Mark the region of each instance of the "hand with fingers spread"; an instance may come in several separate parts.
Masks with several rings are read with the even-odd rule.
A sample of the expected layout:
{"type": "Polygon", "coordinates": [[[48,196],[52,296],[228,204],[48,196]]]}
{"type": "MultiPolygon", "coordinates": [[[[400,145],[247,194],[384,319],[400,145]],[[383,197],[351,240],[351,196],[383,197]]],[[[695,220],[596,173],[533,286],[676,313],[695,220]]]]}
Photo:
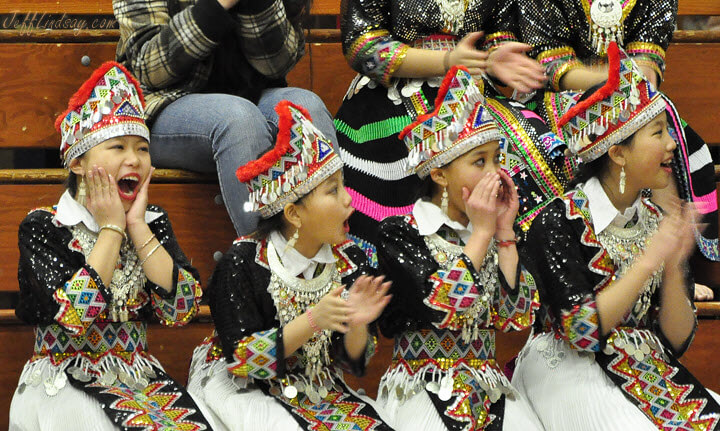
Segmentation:
{"type": "Polygon", "coordinates": [[[506,171],[501,169],[499,174],[501,185],[497,202],[497,209],[496,232],[509,233],[510,237],[514,237],[513,225],[516,218],[519,207],[519,197],[514,183],[506,171]]]}
{"type": "Polygon", "coordinates": [[[498,207],[497,203],[500,186],[500,177],[498,173],[494,172],[488,172],[480,180],[471,191],[464,186],[462,190],[462,197],[465,204],[466,215],[473,226],[473,231],[482,232],[491,237],[495,234],[497,222],[498,211],[498,207]]]}
{"type": "Polygon", "coordinates": [[[667,206],[665,215],[659,226],[658,230],[650,239],[644,254],[656,262],[665,262],[666,267],[678,265],[686,260],[693,249],[694,245],[694,230],[697,217],[697,211],[691,206],[676,199],[667,206]]]}
{"type": "Polygon", "coordinates": [[[532,91],[543,87],[547,79],[544,72],[544,68],[535,60],[527,56],[526,53],[533,48],[526,44],[515,42],[507,42],[498,46],[498,48],[491,52],[487,58],[487,73],[493,76],[501,81],[505,84],[522,93],[528,93],[532,91]]]}
{"type": "Polygon", "coordinates": [[[479,76],[486,71],[487,66],[488,52],[476,49],[476,42],[483,37],[483,32],[474,32],[468,34],[460,40],[454,49],[448,55],[448,62],[445,66],[450,67],[460,65],[465,66],[472,76],[479,76]]]}
{"type": "Polygon", "coordinates": [[[118,191],[116,180],[101,167],[93,166],[93,168],[87,172],[86,177],[87,190],[86,205],[87,209],[93,216],[99,226],[112,225],[125,229],[126,225],[126,214],[121,200],[118,191]]]}
{"type": "Polygon", "coordinates": [[[384,276],[374,277],[363,275],[356,280],[349,290],[349,295],[347,303],[350,308],[350,318],[348,322],[350,327],[365,326],[378,318],[385,307],[391,299],[392,295],[387,294],[392,282],[384,282],[384,276]]]}
{"type": "Polygon", "coordinates": [[[155,168],[152,167],[147,177],[141,186],[137,195],[126,215],[127,227],[145,223],[145,214],[148,202],[148,190],[151,178],[155,168]]]}
{"type": "Polygon", "coordinates": [[[682,201],[678,199],[675,199],[673,211],[675,214],[676,228],[675,232],[678,244],[666,262],[666,265],[673,266],[679,266],[688,260],[695,247],[695,232],[699,218],[699,214],[693,204],[682,201]]]}
{"type": "Polygon", "coordinates": [[[327,294],[312,308],[307,312],[312,314],[311,325],[315,325],[320,329],[326,329],[339,332],[345,334],[349,329],[347,324],[351,310],[347,302],[341,296],[345,288],[344,286],[339,286],[327,294]]]}

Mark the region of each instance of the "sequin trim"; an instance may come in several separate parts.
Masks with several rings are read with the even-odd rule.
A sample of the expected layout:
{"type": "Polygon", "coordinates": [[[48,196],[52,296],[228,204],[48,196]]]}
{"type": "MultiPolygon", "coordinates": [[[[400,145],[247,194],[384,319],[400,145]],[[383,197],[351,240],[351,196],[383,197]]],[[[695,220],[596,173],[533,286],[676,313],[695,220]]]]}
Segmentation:
{"type": "Polygon", "coordinates": [[[58,365],[67,359],[80,355],[95,363],[104,356],[111,355],[119,357],[124,361],[131,361],[132,354],[147,351],[147,331],[145,322],[135,321],[128,322],[99,322],[89,326],[85,334],[74,336],[66,332],[64,328],[57,324],[35,327],[34,358],[49,357],[53,365],[58,365]]]}
{"type": "Polygon", "coordinates": [[[523,267],[520,268],[517,287],[518,291],[516,295],[500,294],[494,318],[494,324],[496,328],[505,332],[512,330],[521,331],[531,326],[534,322],[535,311],[540,308],[539,294],[535,281],[530,273],[523,267]]]}
{"type": "Polygon", "coordinates": [[[502,43],[511,42],[518,42],[517,38],[513,32],[505,31],[500,32],[492,33],[486,36],[483,45],[482,49],[487,50],[491,52],[499,47],[502,43]]]}
{"type": "Polygon", "coordinates": [[[157,293],[153,291],[151,295],[151,300],[153,308],[161,323],[167,326],[183,326],[193,319],[199,309],[199,302],[202,295],[202,290],[200,285],[195,279],[191,273],[179,267],[175,295],[173,298],[167,300],[163,298],[157,293]]]}
{"type": "Polygon", "coordinates": [[[234,362],[228,365],[228,370],[234,375],[247,378],[269,379],[277,377],[277,329],[270,330],[256,332],[239,342],[233,353],[234,362]]]}
{"type": "Polygon", "coordinates": [[[56,290],[53,295],[53,299],[60,305],[60,307],[54,318],[57,322],[74,335],[84,335],[87,329],[106,307],[106,302],[95,281],[85,268],[81,268],[73,276],[70,280],[66,282],[64,288],[56,290]]]}
{"type": "Polygon", "coordinates": [[[419,391],[444,392],[451,401],[443,413],[448,417],[465,424],[462,430],[473,430],[482,429],[496,418],[489,413],[490,405],[504,394],[512,394],[514,390],[505,376],[495,363],[495,332],[491,330],[481,330],[478,338],[470,344],[463,342],[461,333],[457,331],[430,329],[424,329],[417,331],[409,331],[396,338],[392,364],[382,378],[379,387],[380,397],[386,397],[388,393],[394,393],[401,401],[419,391]]]}
{"type": "Polygon", "coordinates": [[[564,46],[544,51],[537,56],[538,62],[546,68],[546,74],[550,77],[548,84],[554,91],[560,91],[560,81],[565,74],[574,69],[582,68],[583,64],[577,57],[574,49],[568,46],[564,46]]]}
{"type": "Polygon", "coordinates": [[[385,86],[390,86],[390,80],[402,63],[407,53],[409,46],[405,44],[391,39],[388,30],[373,30],[363,34],[359,38],[354,41],[346,53],[346,59],[350,65],[360,64],[365,74],[385,86]]]}
{"type": "MultiPolygon", "coordinates": [[[[633,343],[613,343],[614,358],[606,368],[624,380],[621,388],[659,429],[691,431],[696,430],[715,430],[720,419],[717,413],[704,414],[703,410],[707,405],[707,400],[689,398],[690,393],[694,390],[694,385],[676,383],[672,380],[678,373],[679,369],[671,365],[664,357],[663,352],[655,348],[646,353],[637,354],[633,343]]],[[[648,331],[622,327],[622,332],[625,336],[655,339],[654,335],[648,331]]],[[[661,346],[660,342],[649,343],[649,345],[661,346]]],[[[615,334],[613,340],[619,337],[615,334]]]]}

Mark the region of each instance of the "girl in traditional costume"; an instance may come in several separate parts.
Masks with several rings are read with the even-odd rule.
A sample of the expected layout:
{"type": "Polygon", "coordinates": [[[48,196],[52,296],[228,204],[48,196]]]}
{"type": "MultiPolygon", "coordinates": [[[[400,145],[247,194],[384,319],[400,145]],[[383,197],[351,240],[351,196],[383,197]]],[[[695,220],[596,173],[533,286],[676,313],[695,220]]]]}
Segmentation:
{"type": "Polygon", "coordinates": [[[19,227],[20,257],[18,275],[20,295],[16,313],[20,319],[35,326],[34,354],[24,367],[11,405],[10,430],[130,430],[165,429],[200,430],[211,429],[196,404],[183,387],[166,374],[158,361],[148,353],[147,322],[153,315],[166,325],[175,326],[187,324],[197,312],[201,291],[197,273],[178,245],[167,214],[162,208],[148,204],[148,188],[152,172],[149,153],[149,131],[144,121],[142,93],[137,82],[121,65],[109,61],[96,70],[71,99],[67,111],[58,118],[56,125],[62,137],[60,152],[66,167],[70,170],[69,186],[55,207],[31,210],[19,227]]]}
{"type": "Polygon", "coordinates": [[[275,106],[279,117],[279,131],[276,146],[258,159],[238,169],[237,176],[250,190],[248,209],[258,211],[263,219],[257,233],[237,240],[219,262],[210,284],[209,303],[215,325],[215,334],[195,350],[188,389],[208,405],[217,421],[219,430],[308,430],[325,429],[390,430],[370,401],[357,395],[344,383],[341,369],[362,375],[366,362],[375,351],[376,340],[367,325],[377,318],[391,297],[385,296],[390,284],[374,275],[362,251],[346,238],[347,220],[352,212],[351,199],[343,186],[341,161],[326,138],[312,124],[309,114],[301,107],[285,101],[275,106]]]}
{"type": "Polygon", "coordinates": [[[533,222],[522,254],[538,286],[542,305],[535,321],[535,334],[520,353],[512,383],[529,400],[546,430],[597,430],[718,429],[720,406],[715,397],[677,361],[692,341],[697,323],[690,295],[693,286],[686,270],[687,259],[694,246],[694,209],[675,200],[663,212],[650,200],[642,196],[642,189],[666,187],[670,182],[676,144],[670,135],[665,100],[631,59],[613,43],[608,46],[609,74],[606,84],[587,92],[559,120],[571,151],[583,161],[576,186],[551,202],[533,222]]]}
{"type": "Polygon", "coordinates": [[[380,269],[393,283],[391,301],[379,320],[379,327],[385,336],[394,338],[395,344],[392,363],[381,380],[379,400],[393,416],[391,424],[399,430],[502,430],[539,430],[531,409],[515,392],[495,361],[495,328],[505,331],[525,329],[531,325],[533,313],[538,305],[534,281],[519,262],[513,225],[519,204],[515,188],[506,172],[501,169],[504,140],[486,106],[482,92],[466,69],[453,67],[444,79],[435,102],[435,109],[407,127],[401,134],[409,150],[410,169],[425,182],[411,213],[387,218],[380,224],[378,251],[380,269]]]}
{"type": "MultiPolygon", "coordinates": [[[[547,70],[549,91],[538,93],[530,104],[562,140],[570,139],[557,124],[568,104],[575,103],[582,92],[604,81],[608,72],[607,48],[613,40],[633,59],[642,73],[658,89],[664,78],[666,51],[673,36],[678,6],[677,0],[523,0],[518,2],[518,37],[534,47],[530,52],[547,70]]],[[[653,190],[654,201],[662,206],[666,198],[670,201],[675,197],[695,203],[707,228],[696,236],[699,252],[707,259],[713,261],[720,260],[718,249],[717,199],[713,162],[707,145],[697,133],[683,122],[672,102],[666,98],[671,133],[677,144],[672,182],[664,190],[653,190]]],[[[561,150],[548,157],[537,159],[536,172],[562,164],[577,165],[574,158],[566,159],[561,150]]],[[[527,174],[534,176],[528,169],[527,174]]]]}
{"type": "Polygon", "coordinates": [[[414,193],[420,186],[420,179],[406,171],[407,151],[396,137],[404,127],[430,111],[441,81],[452,65],[465,65],[478,80],[482,75],[522,91],[529,91],[542,87],[545,79],[539,64],[524,54],[532,47],[517,42],[514,34],[515,2],[487,0],[470,1],[423,0],[373,1],[343,0],[341,23],[343,51],[349,64],[359,74],[350,85],[335,119],[341,156],[349,192],[353,198],[353,207],[357,209],[350,221],[352,238],[366,251],[372,263],[376,263],[375,242],[378,224],[384,217],[404,214],[410,211],[414,202],[414,193]]]}

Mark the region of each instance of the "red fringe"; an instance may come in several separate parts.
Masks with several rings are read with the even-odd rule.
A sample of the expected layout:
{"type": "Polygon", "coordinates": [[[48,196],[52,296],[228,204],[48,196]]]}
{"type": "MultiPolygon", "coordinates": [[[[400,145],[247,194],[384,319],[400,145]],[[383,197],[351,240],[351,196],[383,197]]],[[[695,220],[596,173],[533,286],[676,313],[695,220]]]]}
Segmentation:
{"type": "Polygon", "coordinates": [[[290,148],[290,131],[293,121],[289,106],[299,110],[308,120],[313,121],[306,109],[287,100],[282,100],[274,107],[279,117],[278,126],[278,132],[274,148],[270,150],[258,159],[247,163],[236,170],[236,176],[240,182],[245,183],[262,173],[266,172],[283,156],[287,153],[290,148]]]}
{"type": "Polygon", "coordinates": [[[469,74],[468,69],[464,66],[461,65],[457,66],[453,66],[445,76],[439,89],[435,102],[435,109],[417,118],[416,121],[405,127],[399,134],[399,139],[403,140],[406,135],[417,125],[436,115],[439,111],[440,106],[446,95],[450,85],[458,70],[463,70],[469,74]]]}
{"type": "Polygon", "coordinates": [[[619,74],[620,68],[619,48],[615,42],[611,42],[607,49],[609,64],[609,68],[608,79],[603,87],[599,88],[595,93],[588,98],[577,104],[561,117],[558,123],[558,127],[561,127],[568,123],[571,119],[595,103],[612,95],[614,91],[618,89],[620,78],[619,74]]]}
{"type": "Polygon", "coordinates": [[[109,61],[104,63],[97,69],[91,75],[81,86],[69,100],[68,107],[55,121],[55,129],[60,132],[60,127],[63,120],[70,112],[83,105],[88,99],[97,83],[104,74],[113,67],[117,67],[127,76],[129,83],[135,87],[140,99],[143,109],[145,106],[145,100],[140,85],[134,76],[121,64],[114,61],[109,61]]]}

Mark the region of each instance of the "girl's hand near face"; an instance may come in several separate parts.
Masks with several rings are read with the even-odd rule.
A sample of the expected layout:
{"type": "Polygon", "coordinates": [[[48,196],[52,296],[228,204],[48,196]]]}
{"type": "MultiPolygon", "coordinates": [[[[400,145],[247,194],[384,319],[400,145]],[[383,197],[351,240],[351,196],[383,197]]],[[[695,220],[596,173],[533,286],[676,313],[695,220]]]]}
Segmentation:
{"type": "Polygon", "coordinates": [[[465,211],[467,216],[473,227],[473,231],[481,232],[491,237],[495,234],[498,215],[498,197],[500,186],[500,177],[498,173],[494,172],[487,172],[475,186],[471,192],[464,186],[462,190],[462,197],[465,204],[465,211]]]}
{"type": "Polygon", "coordinates": [[[379,317],[385,307],[391,299],[392,295],[387,294],[392,282],[384,282],[384,276],[375,277],[367,276],[360,276],[353,284],[349,290],[349,296],[346,304],[350,307],[349,323],[350,327],[364,326],[370,323],[379,317]]]}
{"type": "Polygon", "coordinates": [[[87,194],[86,201],[86,207],[93,216],[99,226],[112,225],[125,229],[126,225],[126,217],[123,205],[119,195],[116,180],[101,167],[94,166],[91,170],[87,172],[86,177],[87,194]]]}
{"type": "Polygon", "coordinates": [[[497,201],[496,235],[501,234],[508,237],[499,238],[499,240],[505,240],[514,237],[513,227],[519,207],[519,197],[514,183],[507,173],[502,169],[498,172],[502,186],[497,201]]]}
{"type": "Polygon", "coordinates": [[[130,227],[145,224],[145,214],[148,202],[148,190],[151,178],[154,172],[155,168],[151,167],[149,174],[141,186],[139,191],[131,206],[126,214],[126,222],[128,227],[130,227]]]}

